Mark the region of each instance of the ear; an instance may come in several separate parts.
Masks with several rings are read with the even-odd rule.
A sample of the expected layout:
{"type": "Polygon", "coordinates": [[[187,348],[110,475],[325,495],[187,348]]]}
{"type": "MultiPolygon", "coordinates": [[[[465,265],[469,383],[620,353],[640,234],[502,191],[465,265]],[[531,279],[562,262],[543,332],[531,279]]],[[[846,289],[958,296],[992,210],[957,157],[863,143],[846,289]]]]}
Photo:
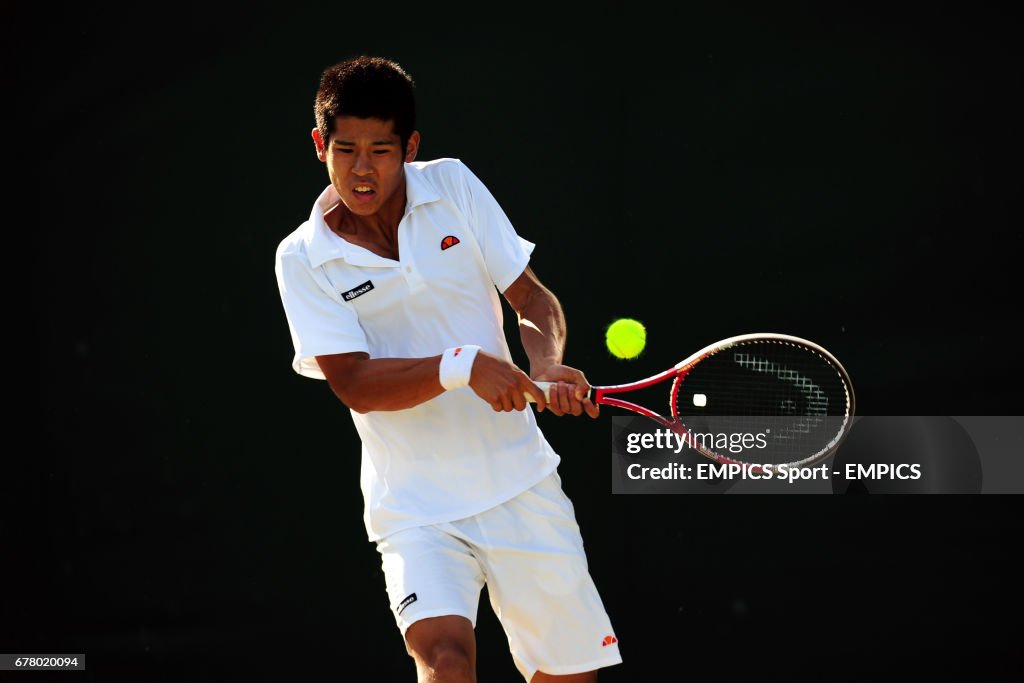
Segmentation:
{"type": "Polygon", "coordinates": [[[326,146],[317,128],[313,128],[311,134],[315,144],[317,158],[322,162],[326,162],[326,146]]]}
{"type": "Polygon", "coordinates": [[[408,141],[406,149],[405,160],[406,163],[410,163],[414,161],[417,155],[418,149],[420,142],[420,135],[418,131],[413,131],[408,141]]]}

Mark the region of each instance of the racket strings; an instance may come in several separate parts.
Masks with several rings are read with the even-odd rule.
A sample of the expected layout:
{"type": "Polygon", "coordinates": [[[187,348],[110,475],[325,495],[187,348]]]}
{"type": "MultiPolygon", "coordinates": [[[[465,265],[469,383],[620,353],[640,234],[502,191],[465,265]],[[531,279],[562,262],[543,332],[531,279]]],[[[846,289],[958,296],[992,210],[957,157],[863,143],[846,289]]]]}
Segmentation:
{"type": "MultiPolygon", "coordinates": [[[[829,401],[828,397],[821,387],[808,377],[797,370],[782,364],[758,357],[753,354],[736,351],[733,357],[736,364],[741,368],[758,373],[768,374],[791,383],[805,396],[808,415],[827,415],[829,401]]],[[[780,408],[787,410],[796,410],[796,404],[788,399],[781,399],[780,408]]]]}
{"type": "Polygon", "coordinates": [[[843,374],[815,350],[787,342],[759,340],[723,349],[699,361],[683,379],[677,380],[673,388],[673,411],[688,433],[700,436],[697,451],[727,460],[765,464],[792,464],[811,460],[832,449],[848,425],[850,410],[849,391],[843,374]]]}

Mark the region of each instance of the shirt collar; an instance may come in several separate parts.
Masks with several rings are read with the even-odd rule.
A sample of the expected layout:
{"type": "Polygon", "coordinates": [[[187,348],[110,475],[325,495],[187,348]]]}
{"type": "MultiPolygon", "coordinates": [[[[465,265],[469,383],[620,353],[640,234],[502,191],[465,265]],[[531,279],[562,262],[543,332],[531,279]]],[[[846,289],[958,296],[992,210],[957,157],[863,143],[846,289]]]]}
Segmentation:
{"type": "MultiPolygon", "coordinates": [[[[308,237],[307,253],[311,267],[315,268],[330,260],[340,258],[349,259],[352,252],[353,245],[333,233],[324,218],[325,212],[340,201],[340,197],[332,185],[328,185],[314,203],[309,219],[310,233],[308,237]]],[[[419,168],[406,162],[404,168],[407,202],[404,216],[408,216],[414,208],[420,205],[440,200],[441,196],[432,185],[423,178],[419,168]]]]}

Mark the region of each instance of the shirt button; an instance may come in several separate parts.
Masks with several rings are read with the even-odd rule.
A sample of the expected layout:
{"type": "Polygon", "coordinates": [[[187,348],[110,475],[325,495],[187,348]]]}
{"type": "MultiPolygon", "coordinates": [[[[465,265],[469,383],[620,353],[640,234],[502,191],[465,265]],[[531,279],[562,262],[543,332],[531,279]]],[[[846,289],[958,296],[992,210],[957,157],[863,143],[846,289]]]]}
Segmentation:
{"type": "Polygon", "coordinates": [[[406,266],[405,268],[405,272],[407,273],[411,273],[412,271],[412,270],[411,266],[406,266]]]}

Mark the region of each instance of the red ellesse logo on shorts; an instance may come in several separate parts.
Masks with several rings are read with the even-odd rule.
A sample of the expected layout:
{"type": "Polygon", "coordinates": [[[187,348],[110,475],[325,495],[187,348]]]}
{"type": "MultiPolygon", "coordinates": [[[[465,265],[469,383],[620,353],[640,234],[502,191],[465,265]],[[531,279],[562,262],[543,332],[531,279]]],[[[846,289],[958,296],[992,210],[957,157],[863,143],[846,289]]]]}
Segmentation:
{"type": "Polygon", "coordinates": [[[617,638],[613,635],[608,635],[603,638],[602,647],[605,647],[617,643],[617,638]]]}

